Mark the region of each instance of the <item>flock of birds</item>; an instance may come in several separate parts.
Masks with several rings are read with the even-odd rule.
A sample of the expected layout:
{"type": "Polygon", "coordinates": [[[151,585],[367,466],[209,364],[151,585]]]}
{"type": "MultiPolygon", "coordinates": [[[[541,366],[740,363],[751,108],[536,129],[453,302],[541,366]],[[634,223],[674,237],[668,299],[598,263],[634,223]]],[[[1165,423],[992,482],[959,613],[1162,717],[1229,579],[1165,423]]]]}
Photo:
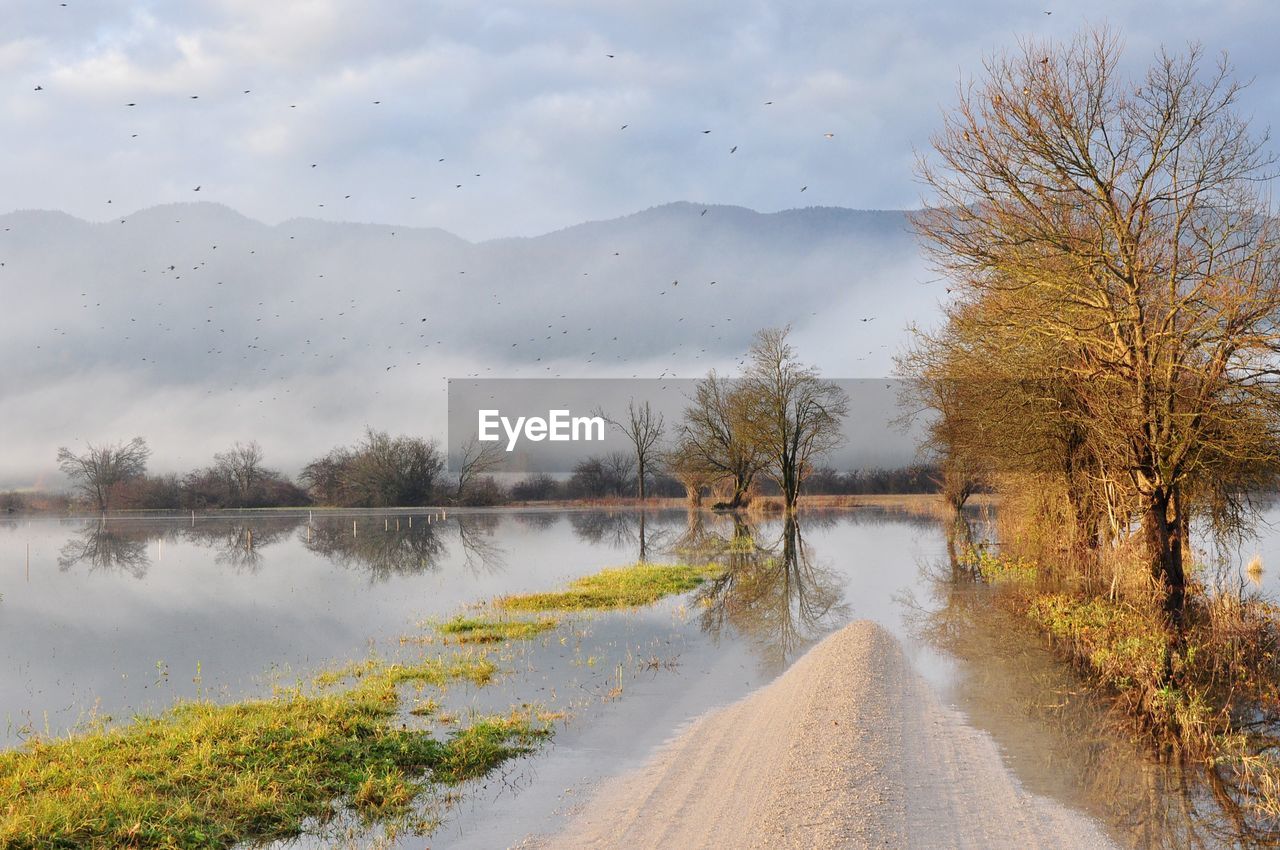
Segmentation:
{"type": "MultiPolygon", "coordinates": [[[[601,256],[575,258],[580,265],[543,304],[520,297],[520,268],[457,268],[454,282],[442,284],[438,272],[432,285],[415,294],[412,280],[400,278],[394,292],[370,299],[379,282],[363,280],[352,266],[318,272],[305,260],[288,273],[297,279],[291,287],[271,281],[275,266],[251,275],[244,271],[254,260],[325,252],[314,240],[295,250],[286,246],[301,237],[281,226],[255,234],[248,244],[209,244],[199,251],[178,251],[166,244],[148,245],[149,257],[137,266],[137,292],[147,291],[146,314],[117,315],[103,305],[122,300],[117,292],[78,287],[81,316],[98,316],[97,331],[117,338],[104,344],[132,352],[140,366],[164,368],[176,350],[201,351],[207,396],[241,393],[274,380],[273,393],[255,399],[259,406],[292,394],[290,379],[319,360],[335,370],[357,362],[382,372],[432,367],[435,356],[474,349],[466,335],[509,332],[506,357],[487,357],[488,364],[468,371],[467,377],[593,375],[644,378],[697,377],[710,365],[743,367],[745,349],[756,327],[742,309],[742,279],[672,279],[649,290],[667,327],[656,330],[635,321],[646,311],[643,288],[628,294],[632,305],[616,316],[582,316],[597,294],[618,280],[617,269],[633,260],[642,265],[648,258],[628,256],[624,247],[607,245],[601,256]],[[478,311],[485,321],[463,321],[449,310],[478,311]],[[365,319],[375,301],[387,312],[373,321],[365,319]],[[550,321],[539,321],[536,334],[528,330],[548,306],[550,321]],[[245,279],[268,288],[259,294],[246,290],[245,279]],[[143,281],[159,277],[165,285],[149,288],[143,281]]],[[[83,317],[58,321],[35,349],[53,348],[87,326],[83,317]]],[[[795,314],[786,293],[778,290],[768,324],[801,323],[819,313],[795,314]]],[[[686,225],[693,245],[706,236],[698,227],[719,208],[706,205],[686,225]]],[[[6,264],[5,250],[21,233],[0,233],[0,275],[21,273],[6,264]]],[[[417,243],[385,228],[386,255],[395,256],[394,242],[417,243]]],[[[384,384],[370,381],[373,395],[381,395],[384,384]]],[[[700,128],[690,135],[711,136],[714,128],[700,128]]],[[[737,156],[741,140],[722,149],[737,156]]],[[[422,256],[408,252],[405,263],[422,262],[422,256]]],[[[130,99],[121,108],[138,109],[142,102],[130,99]]],[[[205,181],[190,190],[207,197],[205,181]]],[[[323,162],[307,161],[302,167],[320,170],[323,162]]],[[[137,217],[127,216],[112,220],[128,226],[137,217]]],[[[866,325],[876,317],[862,316],[850,319],[866,325]]],[[[874,345],[858,359],[878,355],[874,345]]],[[[835,132],[814,134],[833,142],[835,132]]]]}

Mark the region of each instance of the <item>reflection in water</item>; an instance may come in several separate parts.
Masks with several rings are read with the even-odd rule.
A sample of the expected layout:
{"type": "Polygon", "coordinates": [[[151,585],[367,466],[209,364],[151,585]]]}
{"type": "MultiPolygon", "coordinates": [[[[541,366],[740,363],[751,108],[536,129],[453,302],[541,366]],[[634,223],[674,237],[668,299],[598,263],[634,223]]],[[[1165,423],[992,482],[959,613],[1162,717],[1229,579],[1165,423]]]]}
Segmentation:
{"type": "Polygon", "coordinates": [[[306,549],[344,568],[368,572],[371,582],[384,581],[394,576],[409,575],[431,571],[447,550],[445,543],[435,526],[421,522],[410,526],[408,520],[399,520],[400,528],[390,527],[387,519],[376,519],[364,521],[362,529],[358,520],[314,523],[299,531],[306,549]]]}
{"type": "Polygon", "coordinates": [[[147,551],[147,544],[150,537],[143,529],[101,522],[87,525],[72,535],[62,547],[57,559],[60,570],[67,571],[77,564],[84,563],[90,572],[123,572],[140,579],[146,576],[150,563],[147,551]]]}
{"type": "Polygon", "coordinates": [[[500,524],[500,517],[495,514],[459,515],[456,520],[460,543],[464,553],[464,566],[473,575],[502,573],[506,568],[505,551],[496,543],[496,534],[500,524]]]}
{"type": "MultiPolygon", "coordinates": [[[[985,540],[984,528],[957,524],[946,542],[936,519],[872,512],[805,512],[798,521],[679,511],[458,512],[442,523],[405,515],[298,515],[206,518],[126,519],[70,525],[36,524],[33,576],[0,573],[0,700],[7,717],[34,724],[51,705],[104,703],[118,717],[193,693],[197,686],[176,676],[163,692],[144,685],[160,654],[175,669],[198,670],[232,694],[256,693],[250,681],[269,663],[288,663],[303,669],[361,646],[370,635],[397,642],[406,622],[453,615],[462,605],[502,593],[562,586],[566,563],[585,574],[609,563],[618,553],[721,563],[727,572],[696,592],[696,620],[677,619],[682,652],[687,664],[608,705],[616,720],[584,751],[599,759],[600,749],[646,723],[665,735],[657,720],[682,699],[680,717],[690,717],[777,674],[811,643],[850,617],[850,603],[902,635],[903,592],[914,588],[908,633],[958,660],[946,695],[976,727],[989,731],[1028,789],[1075,805],[1109,822],[1126,846],[1153,848],[1263,844],[1271,837],[1246,823],[1232,803],[1236,793],[1204,768],[1159,761],[1129,733],[1129,727],[1048,652],[1026,623],[1001,609],[957,556],[968,543],[985,540]],[[924,545],[929,565],[917,575],[905,553],[924,545]],[[183,570],[151,568],[156,559],[169,566],[171,543],[183,570]],[[317,559],[342,566],[327,573],[317,559]],[[45,569],[56,552],[59,569],[45,569]],[[196,556],[183,543],[205,547],[196,556]]],[[[599,639],[618,646],[665,646],[674,622],[665,609],[593,621],[599,639]]],[[[20,558],[18,526],[0,524],[20,558]]],[[[76,718],[65,712],[53,720],[60,730],[76,718]]],[[[584,669],[567,663],[567,683],[584,669]]]]}
{"type": "Polygon", "coordinates": [[[728,626],[745,636],[757,650],[767,671],[776,673],[785,667],[797,654],[849,617],[849,606],[842,601],[843,584],[832,571],[818,564],[802,538],[799,521],[793,516],[785,519],[779,538],[766,541],[745,516],[734,515],[732,537],[726,538],[706,529],[700,519],[692,518],[680,543],[726,567],[723,575],[704,584],[694,595],[702,610],[700,626],[718,642],[728,626]]]}
{"type": "Polygon", "coordinates": [[[570,514],[570,522],[578,539],[590,545],[607,545],[615,549],[636,550],[638,561],[647,561],[653,551],[663,551],[670,548],[669,532],[663,526],[669,524],[662,518],[675,512],[659,512],[658,528],[651,528],[647,510],[605,511],[586,511],[570,514]]]}
{"type": "Polygon", "coordinates": [[[284,540],[302,522],[300,517],[265,517],[249,521],[238,519],[232,521],[198,524],[178,529],[177,533],[184,539],[206,546],[215,552],[215,562],[245,573],[257,572],[262,566],[264,549],[284,540]]]}
{"type": "Polygon", "coordinates": [[[911,600],[909,625],[918,638],[965,662],[949,695],[974,725],[991,733],[1029,790],[1068,801],[1098,817],[1126,847],[1141,848],[1275,846],[1277,835],[1248,822],[1215,770],[1159,757],[1134,734],[1132,723],[1044,648],[1043,641],[1026,622],[999,606],[990,588],[979,583],[958,552],[985,535],[964,520],[948,528],[947,562],[922,565],[927,601],[911,600]]]}
{"type": "Polygon", "coordinates": [[[473,574],[501,572],[505,568],[504,551],[494,537],[500,518],[493,514],[458,515],[448,526],[427,522],[425,518],[403,516],[323,517],[310,522],[305,515],[203,518],[198,522],[173,519],[111,520],[86,524],[75,531],[61,548],[57,563],[64,572],[82,564],[91,572],[121,572],[140,579],[146,576],[154,560],[162,559],[163,543],[192,543],[213,550],[215,563],[233,568],[236,572],[255,573],[261,569],[268,549],[296,535],[305,549],[344,568],[368,573],[371,581],[432,571],[448,556],[447,529],[455,533],[467,567],[473,574]]]}

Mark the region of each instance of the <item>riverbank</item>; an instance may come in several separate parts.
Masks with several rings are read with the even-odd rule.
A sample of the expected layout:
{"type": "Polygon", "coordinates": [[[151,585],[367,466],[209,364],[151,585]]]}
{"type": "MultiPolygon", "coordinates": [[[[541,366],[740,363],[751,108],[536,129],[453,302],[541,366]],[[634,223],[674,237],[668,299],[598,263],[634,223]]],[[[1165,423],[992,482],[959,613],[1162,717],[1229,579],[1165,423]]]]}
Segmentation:
{"type": "Polygon", "coordinates": [[[562,834],[528,841],[535,847],[598,848],[635,846],[850,848],[873,847],[1113,847],[1089,818],[1025,791],[1005,766],[992,739],[966,725],[956,712],[945,707],[911,668],[896,640],[880,626],[860,620],[825,638],[775,681],[737,703],[703,716],[640,770],[607,783],[571,817],[562,834]]]}

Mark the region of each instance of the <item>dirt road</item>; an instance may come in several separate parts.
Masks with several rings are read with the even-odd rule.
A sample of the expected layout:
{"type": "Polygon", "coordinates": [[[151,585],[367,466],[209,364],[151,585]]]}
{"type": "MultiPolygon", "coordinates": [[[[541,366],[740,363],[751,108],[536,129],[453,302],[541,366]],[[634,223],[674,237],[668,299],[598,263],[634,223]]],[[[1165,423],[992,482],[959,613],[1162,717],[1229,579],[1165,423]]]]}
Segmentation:
{"type": "Polygon", "coordinates": [[[897,641],[882,628],[864,620],[850,625],[821,642],[770,685],[737,703],[703,716],[641,770],[608,783],[572,817],[563,833],[530,844],[560,848],[976,848],[1108,848],[1113,846],[1089,818],[1024,791],[1002,762],[992,739],[966,726],[954,711],[945,707],[909,665],[897,641]]]}

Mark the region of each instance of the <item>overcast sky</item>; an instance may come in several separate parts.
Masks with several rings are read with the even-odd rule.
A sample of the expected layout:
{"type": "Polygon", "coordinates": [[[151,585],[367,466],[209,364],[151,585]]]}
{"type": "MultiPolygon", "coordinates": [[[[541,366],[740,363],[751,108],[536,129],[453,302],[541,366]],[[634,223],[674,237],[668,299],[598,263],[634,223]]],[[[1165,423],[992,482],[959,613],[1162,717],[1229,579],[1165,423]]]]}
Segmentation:
{"type": "Polygon", "coordinates": [[[984,52],[1013,45],[1019,37],[1067,36],[1086,22],[1106,21],[1122,31],[1134,59],[1145,59],[1158,44],[1200,39],[1210,51],[1229,50],[1241,76],[1257,78],[1245,104],[1265,126],[1276,119],[1279,56],[1273,49],[1280,5],[1256,0],[1169,3],[925,2],[692,2],[688,0],[423,3],[419,0],[185,0],[181,2],[6,0],[0,41],[0,209],[55,208],[95,220],[174,200],[218,200],[267,223],[300,216],[440,226],[469,238],[531,234],[681,199],[773,210],[809,204],[885,209],[915,206],[920,193],[911,175],[913,148],[923,147],[962,74],[974,71],[984,52]]]}
{"type": "Polygon", "coordinates": [[[1069,38],[1087,24],[1108,23],[1124,35],[1130,65],[1141,69],[1161,44],[1230,51],[1239,77],[1256,80],[1241,104],[1265,128],[1280,116],[1280,55],[1274,50],[1280,4],[1236,0],[1153,4],[1087,0],[1062,8],[1027,2],[703,2],[328,0],[134,0],[0,0],[0,212],[50,208],[103,224],[91,229],[52,215],[15,215],[0,229],[0,418],[7,423],[0,459],[0,484],[46,484],[57,445],[146,435],[156,450],[156,468],[189,468],[236,439],[261,439],[271,461],[289,469],[369,426],[442,435],[446,378],[464,376],[690,377],[733,366],[756,328],[794,322],[798,352],[832,378],[888,375],[908,324],[934,320],[946,285],[924,267],[901,216],[880,216],[858,231],[858,217],[824,209],[760,219],[726,204],[768,212],[799,207],[912,208],[920,199],[911,168],[964,77],[979,72],[983,56],[1030,38],[1069,38]],[[470,246],[404,226],[438,226],[471,240],[542,233],[683,200],[696,203],[530,242],[470,246]],[[261,227],[217,206],[149,208],[213,200],[269,225],[298,217],[385,224],[387,228],[261,227]]]}

